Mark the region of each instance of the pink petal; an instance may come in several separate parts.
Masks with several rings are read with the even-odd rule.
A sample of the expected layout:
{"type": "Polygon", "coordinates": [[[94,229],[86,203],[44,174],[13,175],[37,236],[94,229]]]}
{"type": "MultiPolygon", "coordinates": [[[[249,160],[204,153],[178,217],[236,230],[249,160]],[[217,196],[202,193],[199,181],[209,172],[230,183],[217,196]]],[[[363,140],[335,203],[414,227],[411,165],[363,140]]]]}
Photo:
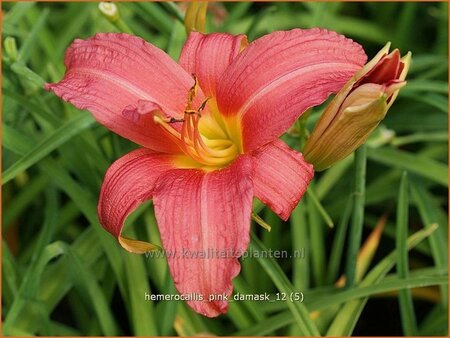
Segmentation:
{"type": "Polygon", "coordinates": [[[134,105],[129,105],[125,107],[122,111],[122,115],[135,123],[139,122],[145,114],[150,114],[160,112],[165,115],[167,115],[165,111],[156,103],[151,101],[140,100],[134,105]]]}
{"type": "Polygon", "coordinates": [[[217,91],[217,99],[220,112],[225,115],[241,114],[242,120],[244,149],[247,152],[275,139],[285,132],[304,111],[323,102],[330,94],[338,91],[354,73],[364,65],[366,56],[361,46],[337,33],[319,29],[295,30],[274,32],[252,42],[235,60],[222,78],[217,91]]]}
{"type": "Polygon", "coordinates": [[[400,53],[398,49],[395,49],[391,54],[383,56],[368,73],[363,76],[356,84],[355,87],[362,84],[368,83],[387,84],[390,82],[395,81],[403,70],[403,64],[400,59],[401,57],[400,53]]]}
{"type": "Polygon", "coordinates": [[[172,164],[173,155],[161,154],[145,148],[141,148],[133,151],[120,158],[110,166],[105,175],[100,194],[98,205],[98,213],[100,224],[109,232],[117,238],[119,238],[126,217],[142,203],[151,199],[156,181],[161,174],[169,170],[174,168],[172,164]]]}
{"type": "MultiPolygon", "coordinates": [[[[142,100],[152,102],[166,112],[174,116],[181,116],[185,108],[187,92],[193,84],[193,77],[161,50],[138,37],[125,34],[107,33],[101,33],[87,40],[75,40],[67,50],[65,58],[66,72],[64,79],[57,84],[46,84],[46,89],[51,90],[58,96],[79,108],[89,110],[99,122],[118,134],[148,148],[165,152],[179,152],[179,147],[166,138],[164,132],[154,124],[151,113],[137,120],[126,117],[131,109],[137,108],[138,102],[142,100]]],[[[197,98],[200,103],[203,96],[201,92],[197,98]]]]}
{"type": "Polygon", "coordinates": [[[201,295],[205,301],[191,300],[187,302],[195,311],[212,318],[227,311],[228,304],[226,300],[208,301],[210,295],[232,295],[232,280],[240,271],[239,257],[247,248],[249,241],[250,220],[253,194],[252,176],[252,164],[248,155],[242,155],[227,168],[206,173],[200,170],[172,170],[162,175],[158,180],[154,194],[154,206],[163,245],[166,252],[171,273],[179,293],[187,295],[192,294],[201,295]]]}
{"type": "Polygon", "coordinates": [[[192,32],[185,43],[180,56],[179,63],[189,74],[195,74],[199,81],[199,84],[206,96],[216,97],[216,87],[222,74],[247,43],[246,35],[239,35],[235,36],[230,34],[222,33],[215,33],[206,35],[201,33],[192,32]]]}
{"type": "Polygon", "coordinates": [[[254,176],[253,176],[255,196],[268,206],[284,220],[288,219],[292,211],[296,206],[306,190],[314,174],[313,166],[305,161],[302,154],[290,148],[281,140],[277,140],[273,142],[265,145],[252,153],[252,157],[254,165],[254,176]]]}

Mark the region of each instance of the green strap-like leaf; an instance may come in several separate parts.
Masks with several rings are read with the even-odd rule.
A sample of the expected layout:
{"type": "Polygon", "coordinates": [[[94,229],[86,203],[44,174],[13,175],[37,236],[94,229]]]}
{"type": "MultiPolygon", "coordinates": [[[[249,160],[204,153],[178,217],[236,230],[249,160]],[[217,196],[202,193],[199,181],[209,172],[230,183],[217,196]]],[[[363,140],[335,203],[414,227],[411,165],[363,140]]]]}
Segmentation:
{"type": "Polygon", "coordinates": [[[80,115],[68,121],[52,133],[47,136],[43,139],[23,156],[23,157],[2,173],[2,186],[22,172],[39,161],[51,152],[91,125],[95,121],[90,114],[80,114],[80,115]]]}

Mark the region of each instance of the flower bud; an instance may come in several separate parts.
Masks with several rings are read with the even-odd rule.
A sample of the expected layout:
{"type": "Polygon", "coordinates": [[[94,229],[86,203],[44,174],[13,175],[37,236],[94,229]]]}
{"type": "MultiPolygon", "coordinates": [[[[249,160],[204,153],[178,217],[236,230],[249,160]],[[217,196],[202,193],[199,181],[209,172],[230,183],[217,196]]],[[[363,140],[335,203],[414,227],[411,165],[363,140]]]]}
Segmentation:
{"type": "Polygon", "coordinates": [[[100,2],[98,6],[98,7],[100,11],[109,21],[113,23],[117,22],[120,18],[120,15],[117,7],[115,3],[109,2],[100,2]]]}
{"type": "Polygon", "coordinates": [[[397,96],[399,91],[406,83],[405,78],[408,71],[411,58],[410,53],[400,59],[400,53],[397,48],[388,55],[390,44],[388,43],[380,52],[347,82],[326,108],[314,129],[303,150],[305,158],[309,163],[313,164],[316,171],[323,170],[346,157],[366,141],[370,134],[384,118],[388,110],[397,96]]]}
{"type": "Polygon", "coordinates": [[[10,61],[13,62],[17,61],[19,57],[19,53],[18,52],[15,38],[9,36],[5,38],[4,43],[4,47],[6,54],[7,55],[8,55],[10,61]]]}
{"type": "Polygon", "coordinates": [[[192,31],[199,32],[204,32],[206,23],[206,14],[208,5],[208,1],[194,1],[190,2],[186,11],[184,23],[186,30],[188,34],[192,31]]]}

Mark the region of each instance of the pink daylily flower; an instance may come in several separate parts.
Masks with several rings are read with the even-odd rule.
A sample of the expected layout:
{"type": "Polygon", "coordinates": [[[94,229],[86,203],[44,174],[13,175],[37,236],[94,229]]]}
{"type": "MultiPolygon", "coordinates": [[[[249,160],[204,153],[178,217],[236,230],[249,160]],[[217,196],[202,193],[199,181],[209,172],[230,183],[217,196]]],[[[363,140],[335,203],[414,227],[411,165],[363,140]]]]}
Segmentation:
{"type": "Polygon", "coordinates": [[[196,294],[204,299],[187,301],[194,310],[211,318],[227,311],[228,303],[225,299],[208,301],[210,295],[232,295],[232,280],[240,271],[239,257],[248,247],[253,197],[260,199],[285,221],[301,198],[313,176],[313,167],[297,152],[278,139],[306,109],[321,103],[331,94],[338,91],[366,61],[366,55],[360,45],[336,33],[318,29],[272,32],[248,44],[245,35],[191,33],[184,46],[178,64],[158,48],[135,36],[111,33],[99,34],[87,40],[75,40],[66,52],[65,63],[67,69],[64,79],[58,83],[45,85],[47,89],[79,108],[89,110],[99,122],[114,132],[138,144],[142,147],[125,155],[108,169],[101,189],[98,210],[100,224],[119,240],[122,246],[131,252],[142,252],[150,248],[146,243],[121,236],[124,220],[141,203],[152,198],[163,245],[167,253],[168,264],[176,286],[181,294],[196,294]]]}

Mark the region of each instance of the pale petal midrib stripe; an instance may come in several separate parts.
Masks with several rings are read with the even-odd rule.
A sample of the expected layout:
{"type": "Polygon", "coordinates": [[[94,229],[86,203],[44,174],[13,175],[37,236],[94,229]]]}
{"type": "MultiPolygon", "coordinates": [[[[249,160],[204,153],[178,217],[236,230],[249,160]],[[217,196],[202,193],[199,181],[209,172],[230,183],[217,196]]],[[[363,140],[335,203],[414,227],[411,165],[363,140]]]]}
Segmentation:
{"type": "MultiPolygon", "coordinates": [[[[320,62],[320,64],[311,65],[306,67],[302,66],[298,68],[293,71],[290,71],[279,76],[269,83],[269,84],[262,87],[251,96],[239,110],[243,116],[254,103],[256,101],[267,93],[282,85],[291,79],[303,74],[322,68],[324,64],[320,62]]],[[[341,67],[347,63],[339,62],[337,63],[326,63],[327,67],[331,67],[332,68],[337,67],[341,67]]]]}
{"type": "Polygon", "coordinates": [[[134,85],[128,81],[122,78],[117,77],[114,73],[104,70],[95,70],[91,68],[78,67],[69,71],[71,74],[92,75],[123,88],[129,92],[142,99],[145,99],[149,101],[155,102],[161,105],[160,103],[155,100],[155,98],[150,95],[146,92],[134,85]]]}

